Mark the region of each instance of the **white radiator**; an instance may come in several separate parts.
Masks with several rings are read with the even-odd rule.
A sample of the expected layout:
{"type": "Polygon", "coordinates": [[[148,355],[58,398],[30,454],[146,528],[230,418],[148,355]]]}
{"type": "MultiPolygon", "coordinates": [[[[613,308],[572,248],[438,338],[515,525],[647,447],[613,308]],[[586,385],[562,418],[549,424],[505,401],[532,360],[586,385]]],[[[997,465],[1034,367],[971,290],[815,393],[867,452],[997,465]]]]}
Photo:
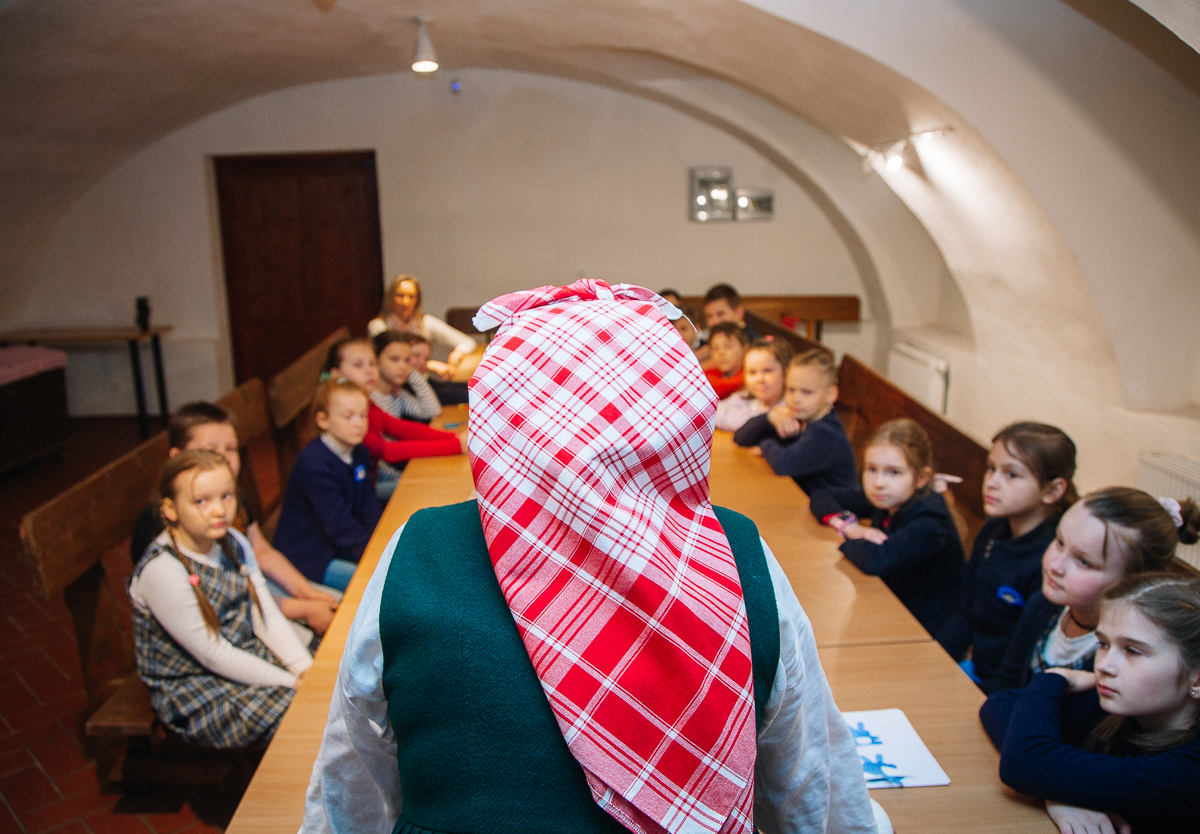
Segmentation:
{"type": "MultiPolygon", "coordinates": [[[[1190,497],[1200,502],[1200,462],[1166,452],[1141,452],[1137,480],[1137,486],[1155,497],[1170,497],[1181,501],[1190,497]]],[[[1200,543],[1191,545],[1180,545],[1177,552],[1180,557],[1200,569],[1200,543]]]]}
{"type": "Polygon", "coordinates": [[[890,380],[931,409],[939,413],[945,413],[947,405],[948,377],[949,365],[948,361],[905,342],[898,342],[893,345],[889,353],[887,375],[890,380]]]}

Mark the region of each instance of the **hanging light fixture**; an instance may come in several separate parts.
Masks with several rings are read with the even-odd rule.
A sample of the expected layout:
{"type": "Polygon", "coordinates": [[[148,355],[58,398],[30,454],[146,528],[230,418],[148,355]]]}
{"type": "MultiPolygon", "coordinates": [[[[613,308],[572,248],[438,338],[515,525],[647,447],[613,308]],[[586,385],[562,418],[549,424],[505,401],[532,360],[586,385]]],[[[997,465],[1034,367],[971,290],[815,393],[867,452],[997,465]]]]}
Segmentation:
{"type": "Polygon", "coordinates": [[[434,49],[427,30],[427,24],[432,22],[430,18],[423,16],[418,16],[412,19],[419,24],[412,68],[415,73],[432,73],[437,71],[439,67],[434,49]]]}

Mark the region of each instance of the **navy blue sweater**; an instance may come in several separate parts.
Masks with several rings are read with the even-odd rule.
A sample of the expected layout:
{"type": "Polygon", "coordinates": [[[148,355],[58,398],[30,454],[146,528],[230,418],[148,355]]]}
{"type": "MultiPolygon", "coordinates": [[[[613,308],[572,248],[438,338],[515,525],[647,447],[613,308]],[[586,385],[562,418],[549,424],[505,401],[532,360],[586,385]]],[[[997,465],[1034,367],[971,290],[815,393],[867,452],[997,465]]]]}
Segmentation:
{"type": "Polygon", "coordinates": [[[990,519],[981,529],[975,540],[971,558],[967,565],[957,607],[936,635],[937,640],[956,661],[964,658],[968,647],[974,646],[972,654],[976,675],[984,681],[998,674],[1011,636],[1029,599],[1040,590],[1042,579],[1042,556],[1055,535],[1058,516],[1053,515],[1033,530],[1013,540],[1008,519],[990,519]]]}
{"type": "Polygon", "coordinates": [[[951,611],[959,594],[965,563],[962,547],[951,515],[943,497],[933,491],[916,496],[889,517],[886,512],[871,505],[860,488],[840,488],[815,492],[810,498],[810,509],[819,520],[847,509],[861,518],[870,518],[873,527],[883,530],[888,536],[888,540],[879,546],[864,539],[846,540],[840,547],[844,555],[865,573],[879,576],[911,613],[931,635],[936,633],[951,611]]]}
{"type": "Polygon", "coordinates": [[[297,458],[289,479],[273,543],[308,579],[321,583],[330,560],[336,558],[357,563],[381,516],[381,508],[369,475],[370,459],[367,449],[361,445],[354,447],[351,465],[346,465],[319,437],[308,444],[297,458]]]}
{"type": "Polygon", "coordinates": [[[759,446],[765,459],[776,474],[791,477],[809,497],[818,490],[844,487],[853,489],[858,483],[854,453],[837,413],[831,410],[827,415],[806,425],[805,429],[796,437],[781,439],[765,413],[753,417],[734,433],[734,442],[742,446],[759,446]]]}
{"type": "MultiPolygon", "coordinates": [[[[1093,810],[1121,814],[1136,832],[1167,834],[1196,831],[1199,825],[1197,799],[1200,788],[1200,738],[1159,753],[1121,756],[1084,750],[1064,740],[1065,724],[1075,721],[1086,711],[1062,707],[1067,681],[1057,674],[1038,674],[1013,702],[1008,692],[988,699],[981,710],[981,718],[994,742],[1000,737],[1000,778],[1005,784],[1022,793],[1093,810]]],[[[1091,714],[1093,725],[1100,716],[1097,703],[1091,714]]],[[[1083,727],[1070,727],[1078,736],[1083,727]]]]}
{"type": "MultiPolygon", "coordinates": [[[[988,694],[1000,690],[1025,687],[1033,677],[1031,662],[1040,640],[1057,621],[1064,608],[1046,600],[1039,590],[1033,594],[1022,613],[1011,636],[998,672],[990,678],[981,677],[980,687],[988,694]]],[[[1089,672],[1093,669],[1094,655],[1081,667],[1089,672]]]]}

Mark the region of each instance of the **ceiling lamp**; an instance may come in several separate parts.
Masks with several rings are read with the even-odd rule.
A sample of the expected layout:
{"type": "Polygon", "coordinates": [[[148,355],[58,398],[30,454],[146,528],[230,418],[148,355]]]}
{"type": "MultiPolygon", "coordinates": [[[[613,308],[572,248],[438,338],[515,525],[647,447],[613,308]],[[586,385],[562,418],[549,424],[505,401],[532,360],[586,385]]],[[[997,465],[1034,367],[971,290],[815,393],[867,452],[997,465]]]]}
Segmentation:
{"type": "Polygon", "coordinates": [[[427,31],[427,24],[432,22],[430,18],[423,16],[418,16],[413,19],[419,24],[412,68],[415,73],[432,73],[437,71],[439,67],[433,45],[427,31]]]}

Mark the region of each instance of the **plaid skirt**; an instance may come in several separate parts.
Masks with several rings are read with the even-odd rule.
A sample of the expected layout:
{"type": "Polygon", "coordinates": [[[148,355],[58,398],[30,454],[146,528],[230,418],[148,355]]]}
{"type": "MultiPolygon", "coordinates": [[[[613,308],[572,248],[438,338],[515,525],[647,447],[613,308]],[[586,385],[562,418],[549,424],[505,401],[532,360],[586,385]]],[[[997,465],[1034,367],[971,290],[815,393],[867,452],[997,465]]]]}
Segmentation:
{"type": "MultiPolygon", "coordinates": [[[[217,749],[253,749],[267,746],[295,692],[287,686],[263,686],[238,683],[211,672],[174,640],[152,614],[133,608],[133,623],[139,673],[149,690],[152,705],[160,721],[195,745],[217,749]]],[[[188,560],[187,565],[200,579],[199,587],[205,593],[220,619],[222,636],[238,648],[283,668],[282,664],[254,633],[249,594],[249,578],[239,571],[243,560],[237,543],[230,537],[231,551],[222,551],[222,568],[215,568],[188,560]]],[[[134,577],[148,561],[167,549],[157,544],[150,548],[134,569],[134,577]]]]}

